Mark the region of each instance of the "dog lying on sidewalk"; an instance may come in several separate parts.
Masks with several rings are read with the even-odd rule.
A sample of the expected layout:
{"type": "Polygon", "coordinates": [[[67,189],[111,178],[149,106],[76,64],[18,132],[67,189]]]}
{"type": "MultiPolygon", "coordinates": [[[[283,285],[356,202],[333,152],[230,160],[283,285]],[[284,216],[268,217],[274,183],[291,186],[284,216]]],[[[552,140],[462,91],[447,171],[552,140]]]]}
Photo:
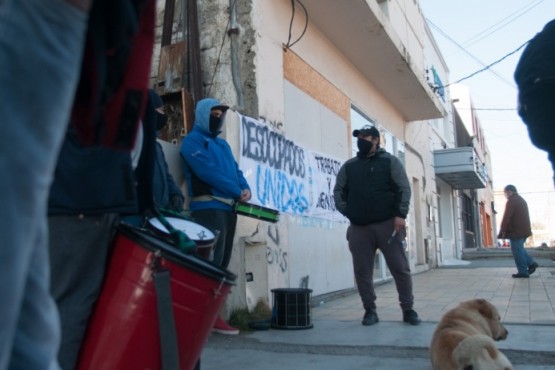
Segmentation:
{"type": "Polygon", "coordinates": [[[432,338],[430,350],[431,360],[434,370],[512,370],[513,368],[506,356],[497,349],[494,340],[506,339],[508,332],[500,321],[500,316],[494,305],[484,299],[475,299],[463,302],[446,313],[438,324],[432,338]]]}

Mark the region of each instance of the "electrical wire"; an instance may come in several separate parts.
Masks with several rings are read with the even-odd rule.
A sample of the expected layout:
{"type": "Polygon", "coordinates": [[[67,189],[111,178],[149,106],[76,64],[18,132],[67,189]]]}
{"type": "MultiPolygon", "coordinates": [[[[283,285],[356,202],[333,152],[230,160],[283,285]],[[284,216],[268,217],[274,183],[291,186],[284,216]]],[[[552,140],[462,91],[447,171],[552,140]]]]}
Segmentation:
{"type": "Polygon", "coordinates": [[[508,57],[514,54],[524,47],[525,46],[532,40],[530,39],[513,51],[507,54],[501,58],[488,65],[481,69],[471,74],[445,86],[444,87],[448,86],[452,84],[459,83],[489,69],[494,65],[499,63],[508,57]]]}
{"type": "MultiPolygon", "coordinates": [[[[510,82],[493,70],[489,68],[498,63],[510,55],[513,54],[529,42],[528,40],[521,46],[516,50],[510,53],[504,57],[497,61],[489,65],[487,65],[481,61],[462,46],[427,18],[425,18],[427,22],[431,27],[435,29],[443,36],[455,45],[465,53],[485,68],[479,71],[461,79],[458,82],[465,80],[473,76],[477,73],[487,70],[512,87],[515,88],[517,87],[511,82],[510,82]]],[[[448,86],[457,82],[454,82],[447,85],[441,86],[439,88],[448,86]]]]}
{"type": "Polygon", "coordinates": [[[291,16],[289,28],[288,33],[288,39],[285,47],[287,48],[289,47],[292,35],[292,28],[295,15],[295,0],[291,0],[292,15],[291,16]]]}
{"type": "MultiPolygon", "coordinates": [[[[221,45],[219,50],[218,55],[211,78],[206,95],[206,96],[210,96],[211,89],[213,85],[217,70],[217,69],[220,64],[221,60],[221,56],[226,39],[228,35],[227,29],[228,30],[230,25],[231,17],[228,17],[227,23],[225,27],[225,30],[221,45]]],[[[236,5],[235,4],[237,0],[234,0],[230,8],[231,8],[236,5]]]]}
{"type": "Polygon", "coordinates": [[[465,110],[484,111],[513,111],[518,110],[515,108],[478,108],[472,107],[468,108],[464,107],[458,107],[457,110],[465,110]]]}
{"type": "Polygon", "coordinates": [[[465,46],[468,47],[496,32],[508,25],[523,15],[542,3],[545,0],[534,0],[532,2],[510,14],[496,23],[476,34],[464,42],[465,46]],[[511,19],[509,18],[514,17],[511,19]]]}
{"type": "Polygon", "coordinates": [[[458,107],[457,110],[463,110],[482,111],[517,111],[517,108],[474,108],[458,107]]]}
{"type": "Polygon", "coordinates": [[[300,41],[304,35],[308,27],[309,20],[308,13],[306,7],[302,4],[300,0],[291,0],[292,10],[292,14],[289,27],[288,38],[285,48],[290,48],[300,41]],[[302,8],[305,14],[305,25],[303,30],[301,34],[295,41],[291,43],[292,31],[293,23],[295,15],[295,2],[297,2],[302,8]]]}
{"type": "Polygon", "coordinates": [[[519,194],[548,194],[555,193],[555,190],[546,190],[544,191],[529,191],[519,192],[519,194]]]}

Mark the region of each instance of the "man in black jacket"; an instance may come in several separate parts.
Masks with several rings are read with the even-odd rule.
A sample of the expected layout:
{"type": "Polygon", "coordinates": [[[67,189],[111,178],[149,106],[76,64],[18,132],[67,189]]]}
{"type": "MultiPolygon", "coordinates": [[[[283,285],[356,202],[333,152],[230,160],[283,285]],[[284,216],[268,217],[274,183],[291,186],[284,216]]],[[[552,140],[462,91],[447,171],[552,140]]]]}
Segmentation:
{"type": "Polygon", "coordinates": [[[365,312],[362,322],[363,325],[373,325],[379,321],[376,311],[376,297],[373,285],[374,260],[378,247],[382,252],[395,281],[403,314],[403,321],[416,326],[421,322],[413,307],[412,281],[409,264],[404,251],[405,221],[409,208],[411,191],[406,173],[399,159],[379,148],[380,134],[374,126],[364,126],[361,130],[353,130],[353,136],[358,138],[357,144],[359,151],[355,157],[345,162],[338,172],[334,189],[334,196],[336,207],[351,223],[347,231],[347,238],[353,261],[354,272],[358,290],[362,300],[365,312]]]}

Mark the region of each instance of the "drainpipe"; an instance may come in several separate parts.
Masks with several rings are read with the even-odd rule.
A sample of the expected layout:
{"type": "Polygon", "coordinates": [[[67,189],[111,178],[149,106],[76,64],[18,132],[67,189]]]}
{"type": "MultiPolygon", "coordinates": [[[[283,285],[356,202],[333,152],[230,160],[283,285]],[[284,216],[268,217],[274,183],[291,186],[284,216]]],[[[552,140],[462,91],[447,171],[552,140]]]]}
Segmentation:
{"type": "Polygon", "coordinates": [[[236,91],[237,99],[237,106],[233,109],[240,112],[244,111],[244,95],[240,70],[241,66],[239,56],[239,28],[237,20],[237,0],[230,0],[230,28],[227,35],[230,37],[231,69],[233,83],[236,91]]]}
{"type": "Polygon", "coordinates": [[[472,189],[473,199],[474,197],[473,202],[475,226],[475,240],[476,248],[479,250],[483,249],[482,241],[481,218],[480,210],[479,206],[478,197],[478,193],[476,189],[472,189]]]}

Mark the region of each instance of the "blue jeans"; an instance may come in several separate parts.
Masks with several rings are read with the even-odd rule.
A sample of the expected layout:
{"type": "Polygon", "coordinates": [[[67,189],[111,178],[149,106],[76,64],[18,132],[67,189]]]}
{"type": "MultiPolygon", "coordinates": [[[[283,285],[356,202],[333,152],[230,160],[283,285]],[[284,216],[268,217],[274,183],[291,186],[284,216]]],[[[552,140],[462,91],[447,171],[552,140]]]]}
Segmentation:
{"type": "Polygon", "coordinates": [[[0,221],[2,236],[0,247],[0,369],[58,369],[56,357],[60,336],[59,318],[55,305],[49,293],[49,273],[47,239],[47,199],[59,149],[64,135],[79,74],[86,27],[86,15],[61,0],[1,0],[0,5],[0,181],[0,221]]]}
{"type": "Polygon", "coordinates": [[[528,254],[524,247],[524,243],[527,238],[521,238],[517,239],[510,239],[511,249],[514,260],[519,274],[529,276],[528,270],[528,266],[529,266],[535,262],[528,254]]]}

